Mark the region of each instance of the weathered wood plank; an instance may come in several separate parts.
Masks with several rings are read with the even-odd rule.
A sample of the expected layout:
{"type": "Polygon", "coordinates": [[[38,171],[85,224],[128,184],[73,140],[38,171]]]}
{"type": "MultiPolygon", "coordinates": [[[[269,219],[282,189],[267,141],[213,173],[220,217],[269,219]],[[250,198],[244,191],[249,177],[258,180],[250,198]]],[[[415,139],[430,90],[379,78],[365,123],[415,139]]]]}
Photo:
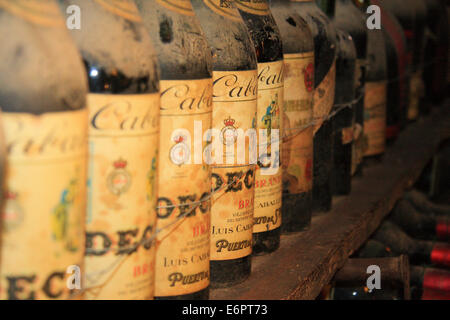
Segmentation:
{"type": "Polygon", "coordinates": [[[362,178],[354,178],[351,195],[334,199],[332,211],[325,215],[313,218],[312,227],[306,232],[282,237],[280,249],[270,255],[253,258],[252,275],[248,280],[232,288],[211,290],[211,299],[250,300],[313,299],[319,294],[322,287],[330,281],[337,270],[342,267],[350,255],[363,244],[376,229],[384,218],[391,210],[406,189],[412,186],[425,166],[437,149],[440,142],[449,137],[450,115],[448,105],[414,124],[410,125],[400,136],[394,145],[388,148],[382,163],[366,168],[362,178]]]}

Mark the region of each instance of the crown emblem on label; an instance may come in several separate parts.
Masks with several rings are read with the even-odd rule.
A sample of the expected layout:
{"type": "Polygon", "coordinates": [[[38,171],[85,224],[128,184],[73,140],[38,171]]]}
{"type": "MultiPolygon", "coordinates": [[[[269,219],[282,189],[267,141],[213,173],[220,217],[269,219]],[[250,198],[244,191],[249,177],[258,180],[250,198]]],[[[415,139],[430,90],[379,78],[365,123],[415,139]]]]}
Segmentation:
{"type": "Polygon", "coordinates": [[[225,127],[226,126],[234,126],[235,122],[235,120],[233,119],[231,119],[230,115],[228,118],[224,120],[225,127]]]}
{"type": "Polygon", "coordinates": [[[114,164],[113,164],[116,169],[122,169],[126,167],[127,165],[127,161],[120,158],[120,159],[114,162],[114,164]]]}
{"type": "Polygon", "coordinates": [[[182,143],[184,141],[184,137],[180,135],[175,137],[174,138],[174,142],[177,143],[182,143]]]}

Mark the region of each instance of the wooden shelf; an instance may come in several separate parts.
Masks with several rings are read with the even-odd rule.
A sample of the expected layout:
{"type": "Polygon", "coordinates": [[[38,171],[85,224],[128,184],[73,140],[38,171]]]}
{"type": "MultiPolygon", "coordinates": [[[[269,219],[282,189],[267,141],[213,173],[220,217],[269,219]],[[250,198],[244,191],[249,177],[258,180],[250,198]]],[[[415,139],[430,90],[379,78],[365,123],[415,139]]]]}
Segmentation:
{"type": "Polygon", "coordinates": [[[351,195],[333,199],[333,210],[325,215],[313,218],[311,228],[306,232],[282,236],[280,249],[272,254],[253,258],[252,265],[252,275],[248,280],[234,287],[225,289],[215,289],[211,291],[211,299],[240,300],[315,299],[325,284],[329,283],[336,271],[343,266],[348,257],[363,244],[376,229],[384,218],[392,209],[396,202],[407,188],[411,187],[442,141],[450,137],[450,109],[447,102],[445,106],[406,128],[401,134],[393,146],[389,146],[382,163],[364,169],[364,177],[353,179],[351,195]]]}

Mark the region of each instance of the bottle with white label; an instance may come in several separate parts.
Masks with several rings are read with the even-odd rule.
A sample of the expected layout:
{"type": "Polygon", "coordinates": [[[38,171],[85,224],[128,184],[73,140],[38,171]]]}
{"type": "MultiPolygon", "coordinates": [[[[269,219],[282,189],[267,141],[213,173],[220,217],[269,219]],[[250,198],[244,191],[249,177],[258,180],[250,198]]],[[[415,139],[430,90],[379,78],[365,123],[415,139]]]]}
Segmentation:
{"type": "Polygon", "coordinates": [[[283,170],[282,229],[284,233],[303,231],[309,227],[311,222],[312,198],[313,132],[312,120],[313,116],[314,72],[314,41],[311,33],[306,23],[293,9],[289,0],[272,0],[270,5],[272,13],[279,28],[283,44],[284,70],[284,102],[282,110],[283,121],[282,138],[282,166],[283,170]]]}
{"type": "Polygon", "coordinates": [[[86,231],[86,299],[151,299],[154,295],[155,246],[153,239],[155,234],[157,173],[159,138],[159,83],[156,58],[150,39],[134,2],[129,0],[103,1],[63,0],[61,6],[77,5],[81,10],[81,29],[71,32],[82,54],[89,81],[88,107],[89,113],[89,150],[86,231]]]}
{"type": "Polygon", "coordinates": [[[313,173],[313,213],[326,212],[331,209],[331,201],[332,197],[331,190],[332,156],[332,124],[328,117],[334,104],[336,68],[336,31],[327,15],[334,16],[334,4],[330,5],[326,2],[320,2],[321,7],[313,0],[291,0],[294,9],[307,23],[311,31],[314,38],[315,49],[314,100],[313,112],[314,126],[314,150],[313,173]]]}
{"type": "Polygon", "coordinates": [[[86,75],[77,49],[66,29],[65,22],[55,1],[0,1],[0,105],[2,109],[2,122],[7,150],[7,166],[1,228],[0,285],[0,299],[22,300],[39,299],[82,299],[82,278],[85,273],[83,265],[85,242],[86,171],[87,161],[87,120],[86,97],[87,90],[86,75]]]}
{"type": "Polygon", "coordinates": [[[211,287],[228,287],[241,282],[249,277],[251,270],[252,239],[254,204],[254,182],[256,163],[256,158],[252,159],[249,148],[256,151],[256,139],[257,87],[257,69],[256,54],[245,25],[232,0],[193,0],[193,7],[203,29],[213,54],[213,127],[219,135],[219,144],[223,151],[223,160],[212,164],[212,183],[211,234],[210,252],[211,287]]]}
{"type": "Polygon", "coordinates": [[[212,100],[211,53],[189,0],[137,0],[137,4],[153,43],[157,54],[161,71],[160,83],[161,89],[159,165],[158,170],[158,197],[157,226],[158,230],[155,275],[155,298],[160,299],[208,299],[209,291],[210,212],[211,168],[202,158],[203,151],[207,146],[207,141],[203,139],[203,134],[211,128],[212,108],[212,100]]]}
{"type": "Polygon", "coordinates": [[[246,25],[256,51],[258,66],[258,88],[256,126],[258,133],[258,160],[255,177],[255,201],[253,233],[253,254],[258,255],[272,252],[278,249],[280,243],[281,223],[282,186],[281,149],[282,113],[284,89],[283,71],[284,67],[282,42],[280,33],[266,0],[236,0],[235,3],[246,25]]]}

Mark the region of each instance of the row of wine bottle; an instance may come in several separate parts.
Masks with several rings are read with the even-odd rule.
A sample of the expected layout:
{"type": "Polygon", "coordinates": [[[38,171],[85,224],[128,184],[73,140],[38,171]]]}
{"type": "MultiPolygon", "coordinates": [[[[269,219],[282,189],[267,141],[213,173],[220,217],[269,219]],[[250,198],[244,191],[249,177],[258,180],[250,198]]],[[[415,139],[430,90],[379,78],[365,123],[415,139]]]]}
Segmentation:
{"type": "MultiPolygon", "coordinates": [[[[383,8],[382,30],[367,30],[365,11],[371,1],[329,0],[252,0],[0,0],[0,103],[6,150],[0,262],[0,299],[58,299],[77,298],[98,299],[208,299],[210,287],[227,287],[246,280],[251,272],[251,255],[270,253],[280,246],[280,233],[298,232],[309,228],[312,212],[330,211],[332,195],[350,193],[351,177],[362,173],[363,159],[379,158],[384,152],[387,138],[394,138],[407,119],[417,119],[418,93],[425,61],[430,63],[427,76],[437,84],[430,87],[434,98],[446,96],[440,82],[446,49],[443,33],[446,19],[428,21],[399,0],[373,1],[383,8]],[[259,156],[255,164],[250,161],[250,150],[240,162],[238,144],[242,139],[250,146],[252,130],[264,130],[267,143],[258,142],[259,156]],[[405,57],[425,48],[425,36],[418,32],[426,25],[435,28],[427,58],[422,55],[405,63],[405,57]],[[67,29],[62,15],[78,11],[79,28],[67,29]],[[226,152],[217,152],[219,144],[226,152]],[[409,47],[404,38],[411,37],[409,47]]],[[[438,0],[429,15],[441,18],[438,0]]]]}
{"type": "MultiPolygon", "coordinates": [[[[402,253],[409,257],[410,267],[410,276],[411,298],[415,300],[419,299],[426,300],[450,300],[450,205],[436,205],[426,199],[424,194],[414,190],[405,194],[404,198],[399,201],[394,209],[373,236],[355,255],[359,258],[372,258],[395,257],[402,253]]],[[[356,287],[350,286],[344,281],[336,285],[331,291],[331,297],[338,300],[359,299],[402,299],[401,290],[395,285],[383,280],[383,270],[381,270],[381,280],[383,284],[380,290],[375,290],[370,293],[364,286],[356,287]]]]}

